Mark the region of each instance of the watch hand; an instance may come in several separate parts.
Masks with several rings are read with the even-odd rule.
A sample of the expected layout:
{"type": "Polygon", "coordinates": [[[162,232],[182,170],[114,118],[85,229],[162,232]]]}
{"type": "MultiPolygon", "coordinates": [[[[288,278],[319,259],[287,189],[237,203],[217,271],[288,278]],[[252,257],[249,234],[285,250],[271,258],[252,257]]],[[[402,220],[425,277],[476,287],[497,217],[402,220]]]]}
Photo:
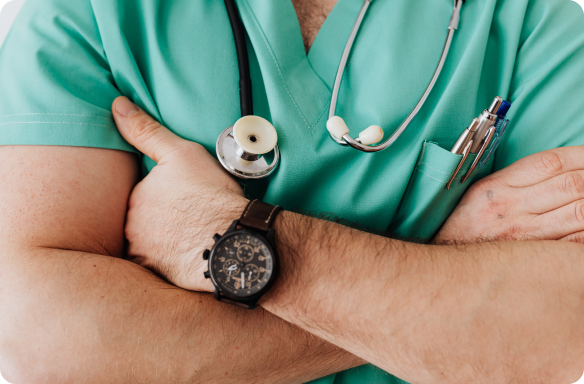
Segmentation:
{"type": "Polygon", "coordinates": [[[245,285],[245,274],[242,270],[241,277],[241,288],[243,289],[245,285]]]}

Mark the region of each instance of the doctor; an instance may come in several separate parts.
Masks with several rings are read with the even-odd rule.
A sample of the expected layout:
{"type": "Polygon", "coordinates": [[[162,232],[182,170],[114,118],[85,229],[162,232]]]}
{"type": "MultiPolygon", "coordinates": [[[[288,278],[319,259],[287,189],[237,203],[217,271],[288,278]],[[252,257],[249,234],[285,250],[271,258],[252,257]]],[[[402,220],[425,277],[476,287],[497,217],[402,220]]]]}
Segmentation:
{"type": "MultiPolygon", "coordinates": [[[[582,199],[584,195],[583,147],[569,147],[532,155],[475,184],[436,238],[436,242],[480,243],[484,244],[454,247],[424,246],[397,241],[290,212],[280,213],[273,225],[283,273],[260,303],[265,310],[371,363],[413,383],[520,382],[572,383],[580,378],[584,364],[582,296],[584,285],[581,277],[584,272],[583,245],[568,243],[583,241],[582,199]],[[568,240],[556,242],[527,242],[483,243],[500,240],[523,240],[528,238],[568,240]]],[[[250,205],[237,184],[201,146],[179,138],[122,97],[114,102],[113,111],[118,126],[125,139],[159,164],[134,190],[131,196],[126,229],[131,259],[183,288],[200,292],[213,292],[213,287],[203,274],[212,265],[196,255],[202,254],[214,230],[223,234],[232,221],[249,215],[257,201],[250,205]],[[172,191],[160,186],[173,185],[172,191]]],[[[362,367],[346,375],[353,380],[370,375],[372,368],[362,367]]]]}
{"type": "MultiPolygon", "coordinates": [[[[236,60],[225,10],[221,2],[158,3],[105,1],[96,3],[29,0],[0,54],[0,120],[3,149],[2,230],[3,293],[6,314],[2,329],[3,372],[11,373],[17,382],[87,378],[91,381],[170,382],[301,382],[322,377],[320,383],[347,382],[400,383],[388,371],[410,382],[575,382],[582,368],[581,245],[564,242],[512,242],[459,247],[417,245],[389,239],[284,211],[273,222],[281,264],[281,275],[255,312],[237,310],[204,295],[173,288],[133,263],[108,257],[124,255],[122,230],[129,196],[137,175],[134,149],[146,154],[140,165],[148,176],[134,189],[130,200],[126,231],[133,259],[183,288],[210,292],[202,251],[213,244],[212,234],[221,233],[243,214],[248,203],[239,185],[227,176],[211,156],[218,133],[238,117],[236,60]],[[140,109],[123,98],[110,105],[121,94],[129,96],[140,109]],[[370,364],[325,377],[366,362],[370,364]]],[[[372,155],[341,148],[330,141],[324,122],[336,66],[360,2],[340,0],[338,4],[318,3],[322,13],[310,8],[311,4],[250,0],[237,2],[249,37],[256,112],[277,127],[284,160],[272,180],[245,184],[245,196],[293,209],[326,211],[354,225],[421,242],[433,239],[473,180],[495,173],[471,189],[437,238],[449,242],[529,238],[546,239],[579,238],[580,158],[577,148],[526,156],[549,148],[582,143],[581,91],[584,84],[584,20],[576,5],[567,1],[469,2],[451,58],[427,106],[394,149],[372,155]],[[464,127],[498,93],[514,101],[511,131],[484,172],[446,192],[447,176],[460,159],[448,151],[464,127]],[[555,206],[545,206],[552,195],[555,206]]],[[[350,126],[377,124],[394,128],[413,105],[432,72],[452,2],[377,2],[372,7],[348,67],[338,108],[350,126]]]]}

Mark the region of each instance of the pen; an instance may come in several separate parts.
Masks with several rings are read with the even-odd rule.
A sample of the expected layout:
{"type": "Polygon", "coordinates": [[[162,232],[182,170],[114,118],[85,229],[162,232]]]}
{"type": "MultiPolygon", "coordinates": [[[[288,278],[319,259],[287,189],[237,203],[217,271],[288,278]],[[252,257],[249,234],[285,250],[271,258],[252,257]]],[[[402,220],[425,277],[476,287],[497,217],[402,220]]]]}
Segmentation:
{"type": "Polygon", "coordinates": [[[447,185],[445,189],[449,190],[452,183],[466,160],[474,143],[473,138],[478,127],[480,123],[479,119],[475,118],[471,123],[468,128],[465,129],[452,148],[451,153],[458,155],[463,155],[463,156],[447,185]]]}
{"type": "Polygon", "coordinates": [[[504,100],[501,106],[497,112],[498,119],[495,125],[496,130],[494,138],[488,152],[482,159],[478,166],[481,168],[484,167],[489,160],[497,149],[500,143],[508,125],[509,121],[506,116],[511,107],[511,103],[504,100]]]}
{"type": "MultiPolygon", "coordinates": [[[[481,140],[479,145],[473,145],[470,152],[473,153],[477,153],[477,155],[473,163],[464,177],[462,178],[461,183],[464,183],[471,175],[479,163],[485,152],[491,143],[497,132],[497,128],[498,124],[501,120],[505,120],[505,117],[511,105],[511,104],[500,97],[496,97],[489,109],[484,111],[479,119],[482,120],[482,124],[475,133],[475,137],[477,137],[481,140]]],[[[489,151],[489,158],[491,154],[494,151],[489,151]]],[[[498,138],[502,136],[500,131],[498,138]]],[[[475,143],[479,140],[475,139],[475,143]]]]}
{"type": "Polygon", "coordinates": [[[480,116],[472,121],[468,128],[465,129],[451,149],[451,153],[463,156],[450,180],[445,188],[450,189],[452,183],[468,157],[471,153],[477,155],[471,166],[461,181],[463,184],[471,175],[480,161],[481,167],[485,165],[488,160],[496,149],[505,130],[508,120],[504,119],[511,105],[510,103],[497,96],[493,101],[490,107],[482,112],[480,116]],[[493,143],[484,161],[481,160],[492,142],[493,143]]]}

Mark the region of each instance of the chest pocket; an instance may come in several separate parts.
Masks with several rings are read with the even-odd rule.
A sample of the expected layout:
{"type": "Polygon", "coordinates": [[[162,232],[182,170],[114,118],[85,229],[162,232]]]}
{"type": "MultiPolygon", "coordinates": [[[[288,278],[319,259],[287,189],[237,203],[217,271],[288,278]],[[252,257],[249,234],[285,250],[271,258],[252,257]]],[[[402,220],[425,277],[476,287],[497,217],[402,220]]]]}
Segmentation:
{"type": "Polygon", "coordinates": [[[430,241],[454,209],[467,189],[477,180],[491,173],[493,158],[482,168],[476,168],[472,175],[463,185],[460,181],[470,167],[476,156],[472,154],[468,156],[467,160],[456,176],[449,190],[445,188],[462,158],[462,155],[456,155],[432,142],[425,142],[422,149],[407,189],[399,208],[388,230],[391,235],[417,242],[424,243],[430,241]]]}

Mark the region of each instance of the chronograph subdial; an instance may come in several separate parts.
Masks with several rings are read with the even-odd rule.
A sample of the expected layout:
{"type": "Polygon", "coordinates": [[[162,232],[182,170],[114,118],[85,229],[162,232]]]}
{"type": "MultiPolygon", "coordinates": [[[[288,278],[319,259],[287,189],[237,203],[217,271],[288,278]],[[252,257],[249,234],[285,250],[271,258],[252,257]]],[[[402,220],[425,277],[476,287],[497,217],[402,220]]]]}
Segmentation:
{"type": "Polygon", "coordinates": [[[256,281],[259,277],[260,273],[260,268],[253,264],[249,264],[244,267],[243,271],[245,278],[246,281],[251,283],[256,281]]]}
{"type": "Polygon", "coordinates": [[[239,243],[239,247],[236,242],[235,246],[238,247],[236,254],[239,259],[240,260],[245,263],[252,261],[255,252],[254,247],[253,247],[249,244],[243,244],[239,243]]]}
{"type": "Polygon", "coordinates": [[[234,259],[228,259],[223,265],[223,269],[228,276],[238,276],[240,273],[241,269],[241,265],[239,261],[234,259]]]}

